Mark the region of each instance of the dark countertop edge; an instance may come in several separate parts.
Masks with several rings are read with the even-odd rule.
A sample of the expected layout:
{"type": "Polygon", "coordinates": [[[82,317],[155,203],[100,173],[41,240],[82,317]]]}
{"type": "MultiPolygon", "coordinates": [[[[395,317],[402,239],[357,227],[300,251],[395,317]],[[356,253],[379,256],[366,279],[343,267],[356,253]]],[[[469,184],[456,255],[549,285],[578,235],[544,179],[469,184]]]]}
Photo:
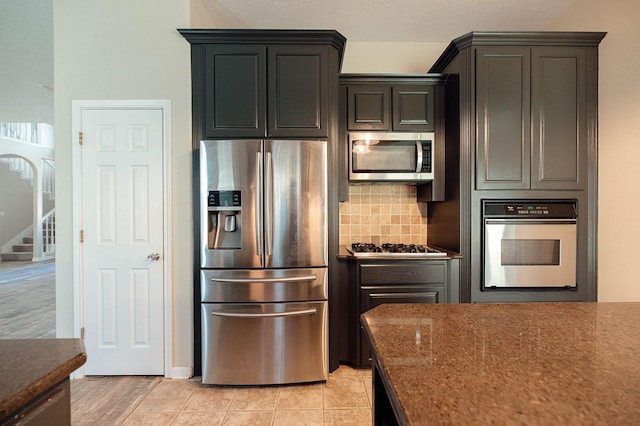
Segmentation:
{"type": "Polygon", "coordinates": [[[448,254],[445,256],[433,256],[431,257],[427,256],[423,257],[403,256],[395,256],[391,257],[379,256],[358,257],[351,254],[344,245],[340,245],[337,259],[341,260],[360,261],[388,261],[392,262],[397,260],[426,261],[447,260],[463,258],[461,257],[463,256],[458,253],[437,247],[433,247],[448,254]]]}
{"type": "Polygon", "coordinates": [[[77,338],[82,344],[78,346],[78,353],[43,376],[33,380],[31,383],[25,383],[22,388],[4,400],[0,402],[0,419],[3,419],[22,407],[30,401],[48,389],[66,379],[74,371],[85,364],[87,357],[83,342],[77,338]]]}
{"type": "MultiPolygon", "coordinates": [[[[380,377],[390,403],[393,409],[394,415],[400,424],[405,425],[409,423],[406,417],[405,411],[397,396],[393,385],[386,371],[381,364],[380,355],[377,350],[377,345],[373,344],[369,344],[372,354],[372,361],[373,363],[372,367],[375,368],[380,377]]],[[[360,315],[360,322],[365,330],[366,332],[367,339],[370,343],[373,335],[368,323],[365,319],[364,313],[360,315]]]]}

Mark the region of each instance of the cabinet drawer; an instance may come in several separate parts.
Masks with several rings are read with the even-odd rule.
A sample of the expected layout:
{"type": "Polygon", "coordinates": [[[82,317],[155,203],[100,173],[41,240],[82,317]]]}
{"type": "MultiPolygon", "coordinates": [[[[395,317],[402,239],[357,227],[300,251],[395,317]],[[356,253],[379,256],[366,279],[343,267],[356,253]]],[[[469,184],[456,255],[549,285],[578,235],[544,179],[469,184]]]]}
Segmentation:
{"type": "Polygon", "coordinates": [[[360,285],[418,284],[443,283],[446,281],[446,268],[444,263],[439,262],[431,264],[363,264],[359,265],[360,285]]]}

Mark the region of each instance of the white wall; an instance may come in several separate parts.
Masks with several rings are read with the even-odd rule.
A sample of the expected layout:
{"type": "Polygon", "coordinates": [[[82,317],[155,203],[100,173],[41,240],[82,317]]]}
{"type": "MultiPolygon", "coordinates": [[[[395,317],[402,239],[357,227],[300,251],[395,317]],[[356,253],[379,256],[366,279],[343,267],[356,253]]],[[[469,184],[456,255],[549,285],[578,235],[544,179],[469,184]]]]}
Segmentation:
{"type": "Polygon", "coordinates": [[[33,190],[31,186],[30,181],[21,179],[19,173],[14,171],[9,171],[9,165],[5,163],[0,163],[0,198],[0,247],[6,243],[28,227],[33,225],[33,190]]]}
{"type": "Polygon", "coordinates": [[[638,186],[640,147],[640,82],[636,72],[640,67],[640,54],[638,48],[640,37],[640,3],[636,0],[617,0],[605,2],[598,0],[585,0],[578,2],[551,25],[549,30],[604,31],[608,33],[600,45],[599,52],[599,208],[598,255],[598,301],[640,301],[640,286],[635,258],[640,237],[640,223],[637,213],[640,209],[640,190],[638,186]]]}
{"type": "Polygon", "coordinates": [[[189,1],[161,0],[138,0],[130,2],[113,2],[70,0],[56,0],[53,5],[54,19],[55,128],[56,146],[55,156],[57,175],[57,241],[56,277],[57,337],[69,337],[74,335],[73,300],[72,237],[72,188],[71,175],[68,171],[72,170],[71,147],[77,138],[71,134],[71,100],[148,99],[167,99],[171,101],[172,115],[171,120],[172,136],[170,157],[172,173],[171,189],[171,217],[173,233],[170,237],[171,247],[166,248],[165,256],[170,256],[172,275],[168,279],[172,294],[173,312],[173,323],[165,325],[173,331],[173,368],[191,368],[193,361],[192,256],[191,142],[190,45],[175,29],[189,27],[189,1]]]}

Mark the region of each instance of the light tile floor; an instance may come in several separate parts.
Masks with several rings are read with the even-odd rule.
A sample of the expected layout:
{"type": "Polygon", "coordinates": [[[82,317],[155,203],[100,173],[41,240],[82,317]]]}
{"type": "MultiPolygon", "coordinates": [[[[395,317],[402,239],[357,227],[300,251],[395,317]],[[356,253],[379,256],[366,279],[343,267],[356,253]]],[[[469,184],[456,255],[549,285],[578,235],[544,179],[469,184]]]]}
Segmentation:
{"type": "MultiPolygon", "coordinates": [[[[176,380],[145,376],[93,376],[71,381],[72,425],[320,425],[371,425],[371,369],[354,369],[343,365],[330,375],[326,383],[299,385],[252,387],[221,387],[201,385],[199,377],[189,380],[176,380]]],[[[55,264],[50,262],[0,262],[0,338],[14,338],[55,337],[55,264]]]]}
{"type": "Polygon", "coordinates": [[[342,365],[339,369],[330,374],[327,382],[301,385],[236,387],[201,385],[199,377],[189,380],[174,380],[155,377],[90,377],[71,381],[72,399],[72,425],[100,425],[111,424],[134,425],[359,425],[371,425],[371,369],[356,369],[342,365]]]}

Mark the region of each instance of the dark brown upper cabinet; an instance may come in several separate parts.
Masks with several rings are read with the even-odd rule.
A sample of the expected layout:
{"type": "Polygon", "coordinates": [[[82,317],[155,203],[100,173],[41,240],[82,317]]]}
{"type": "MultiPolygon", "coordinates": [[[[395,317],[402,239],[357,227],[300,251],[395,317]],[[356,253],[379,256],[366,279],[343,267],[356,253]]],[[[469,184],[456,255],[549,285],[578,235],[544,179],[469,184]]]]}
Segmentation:
{"type": "Polygon", "coordinates": [[[234,137],[315,137],[330,138],[331,105],[337,102],[337,82],[345,40],[337,31],[324,30],[202,30],[178,30],[191,43],[192,57],[192,83],[194,131],[194,139],[234,137]]]}
{"type": "Polygon", "coordinates": [[[347,87],[348,130],[395,131],[435,131],[435,102],[434,85],[387,85],[351,86],[347,87]]]}
{"type": "Polygon", "coordinates": [[[477,145],[476,186],[478,190],[491,189],[585,189],[587,179],[587,140],[588,116],[586,70],[586,48],[582,47],[478,47],[476,53],[476,101],[477,145]]]}

